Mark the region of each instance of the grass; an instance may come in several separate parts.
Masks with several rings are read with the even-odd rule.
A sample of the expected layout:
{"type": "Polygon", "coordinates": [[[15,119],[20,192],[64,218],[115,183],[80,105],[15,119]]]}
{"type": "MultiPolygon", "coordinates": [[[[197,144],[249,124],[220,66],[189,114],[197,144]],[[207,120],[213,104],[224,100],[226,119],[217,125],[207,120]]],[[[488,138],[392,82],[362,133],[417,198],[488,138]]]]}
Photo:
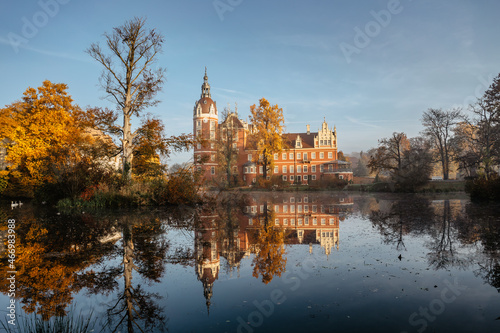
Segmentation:
{"type": "MultiPolygon", "coordinates": [[[[88,318],[84,318],[81,314],[77,316],[70,315],[68,316],[61,316],[53,317],[48,320],[44,320],[38,315],[32,315],[16,318],[15,326],[3,321],[0,322],[2,328],[8,333],[86,333],[95,332],[94,327],[96,321],[94,320],[92,312],[88,318]]],[[[8,320],[8,317],[4,317],[8,320]]]]}

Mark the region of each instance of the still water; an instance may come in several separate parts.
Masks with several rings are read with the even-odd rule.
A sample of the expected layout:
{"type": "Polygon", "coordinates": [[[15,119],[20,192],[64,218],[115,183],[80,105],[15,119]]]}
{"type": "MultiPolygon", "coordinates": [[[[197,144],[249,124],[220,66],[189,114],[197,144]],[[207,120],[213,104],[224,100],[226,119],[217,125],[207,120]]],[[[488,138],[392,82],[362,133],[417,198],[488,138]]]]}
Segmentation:
{"type": "MultiPolygon", "coordinates": [[[[23,322],[35,317],[53,320],[58,316],[90,318],[95,332],[455,332],[500,332],[500,208],[495,205],[477,205],[469,202],[466,197],[430,197],[407,195],[365,195],[342,193],[261,193],[221,195],[203,207],[122,211],[64,213],[33,207],[28,204],[13,209],[5,204],[0,212],[2,222],[1,235],[6,240],[8,219],[15,219],[16,255],[14,266],[8,265],[5,248],[1,249],[3,282],[15,268],[16,321],[23,322]]],[[[0,300],[2,321],[7,327],[6,307],[10,304],[9,283],[2,283],[0,300]]]]}

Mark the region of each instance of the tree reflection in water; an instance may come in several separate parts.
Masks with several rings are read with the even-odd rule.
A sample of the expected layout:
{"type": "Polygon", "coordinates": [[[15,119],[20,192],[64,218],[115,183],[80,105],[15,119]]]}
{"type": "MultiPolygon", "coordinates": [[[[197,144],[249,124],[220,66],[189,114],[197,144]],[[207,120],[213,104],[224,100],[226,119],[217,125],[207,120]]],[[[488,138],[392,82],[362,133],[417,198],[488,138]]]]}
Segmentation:
{"type": "Polygon", "coordinates": [[[433,200],[420,196],[403,196],[402,198],[384,197],[376,199],[372,198],[362,198],[361,207],[365,208],[363,212],[378,229],[387,244],[396,244],[396,251],[404,249],[404,235],[430,236],[426,244],[429,250],[427,256],[429,267],[437,270],[448,269],[452,267],[466,270],[472,265],[479,265],[475,273],[500,291],[500,210],[498,206],[481,206],[462,200],[447,199],[443,200],[433,200]]]}
{"type": "Polygon", "coordinates": [[[284,229],[279,226],[274,226],[275,214],[273,210],[268,208],[267,200],[264,204],[264,211],[258,218],[258,222],[256,242],[256,253],[253,262],[253,277],[258,278],[261,274],[263,283],[267,284],[272,281],[273,277],[276,276],[280,277],[283,272],[285,272],[286,264],[284,241],[285,235],[284,229]]]}
{"type": "Polygon", "coordinates": [[[140,284],[133,284],[133,272],[137,272],[144,281],[148,283],[159,282],[165,270],[164,262],[168,245],[163,236],[165,232],[161,218],[142,213],[129,213],[118,216],[117,225],[122,235],[122,243],[116,243],[115,252],[110,255],[122,255],[121,267],[103,267],[100,272],[91,271],[84,273],[81,277],[82,281],[91,282],[87,286],[91,293],[99,294],[117,291],[117,299],[109,305],[107,312],[107,326],[112,333],[126,328],[127,332],[132,332],[136,329],[141,332],[153,329],[162,330],[166,328],[166,318],[163,310],[156,302],[162,297],[156,293],[147,292],[140,284]],[[121,290],[115,281],[123,277],[123,289],[121,290]]]}
{"type": "MultiPolygon", "coordinates": [[[[285,272],[287,262],[285,244],[318,244],[328,256],[333,248],[339,248],[339,223],[355,209],[375,226],[385,243],[394,247],[396,257],[411,248],[409,239],[423,238],[428,267],[438,271],[452,268],[473,269],[475,274],[500,291],[500,208],[491,206],[480,206],[464,200],[433,200],[423,196],[357,196],[324,194],[270,193],[272,194],[222,195],[214,202],[198,208],[181,207],[160,213],[140,210],[106,214],[57,215],[49,211],[33,211],[28,204],[21,210],[0,215],[16,218],[16,245],[17,293],[25,312],[39,315],[45,319],[55,316],[65,316],[75,294],[84,290],[91,295],[108,295],[112,297],[103,316],[107,331],[158,331],[167,329],[168,311],[160,306],[161,295],[149,292],[145,284],[168,283],[166,264],[192,267],[202,286],[208,313],[213,300],[214,284],[223,271],[226,276],[240,271],[240,265],[245,258],[251,257],[252,275],[267,284],[285,272]],[[175,228],[177,233],[184,233],[189,242],[171,249],[167,240],[167,228],[175,228]]],[[[5,275],[9,269],[4,253],[0,270],[5,275]]],[[[1,292],[7,294],[9,289],[3,282],[1,292]]]]}

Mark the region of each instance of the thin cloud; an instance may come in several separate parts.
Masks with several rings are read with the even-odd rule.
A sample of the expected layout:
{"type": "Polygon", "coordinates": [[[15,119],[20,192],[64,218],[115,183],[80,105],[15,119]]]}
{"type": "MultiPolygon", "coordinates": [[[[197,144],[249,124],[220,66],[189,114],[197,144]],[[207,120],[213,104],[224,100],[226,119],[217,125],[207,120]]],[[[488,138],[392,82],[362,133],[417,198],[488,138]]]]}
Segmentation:
{"type": "MultiPolygon", "coordinates": [[[[78,61],[83,62],[90,62],[90,60],[85,58],[72,55],[67,53],[55,52],[52,51],[35,48],[25,44],[20,44],[16,46],[20,50],[19,52],[25,51],[32,52],[48,56],[78,61]]],[[[2,37],[0,37],[0,44],[7,45],[11,47],[12,45],[11,41],[8,40],[2,37]]],[[[12,51],[14,52],[14,48],[12,51]]]]}
{"type": "Polygon", "coordinates": [[[348,116],[344,117],[351,122],[355,124],[356,124],[368,127],[375,128],[381,128],[380,126],[371,124],[366,122],[363,122],[357,119],[348,116]]]}

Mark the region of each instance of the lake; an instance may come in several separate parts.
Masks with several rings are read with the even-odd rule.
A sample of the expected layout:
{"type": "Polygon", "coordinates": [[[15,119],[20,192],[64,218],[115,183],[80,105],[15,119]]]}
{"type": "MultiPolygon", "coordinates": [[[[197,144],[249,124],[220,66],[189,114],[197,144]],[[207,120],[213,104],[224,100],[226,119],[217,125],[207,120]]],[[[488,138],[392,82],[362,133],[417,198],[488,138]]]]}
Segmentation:
{"type": "Polygon", "coordinates": [[[8,323],[9,304],[15,304],[15,320],[18,325],[28,323],[36,317],[53,323],[57,317],[70,318],[75,322],[89,320],[95,332],[350,332],[499,332],[500,327],[500,208],[497,204],[482,205],[471,203],[463,194],[437,196],[314,192],[248,192],[218,194],[205,206],[68,213],[28,204],[11,209],[10,204],[4,203],[0,212],[2,220],[1,235],[6,242],[9,228],[15,230],[15,261],[8,263],[6,244],[2,249],[2,273],[5,278],[1,288],[2,320],[4,327],[14,327],[8,323]]]}

